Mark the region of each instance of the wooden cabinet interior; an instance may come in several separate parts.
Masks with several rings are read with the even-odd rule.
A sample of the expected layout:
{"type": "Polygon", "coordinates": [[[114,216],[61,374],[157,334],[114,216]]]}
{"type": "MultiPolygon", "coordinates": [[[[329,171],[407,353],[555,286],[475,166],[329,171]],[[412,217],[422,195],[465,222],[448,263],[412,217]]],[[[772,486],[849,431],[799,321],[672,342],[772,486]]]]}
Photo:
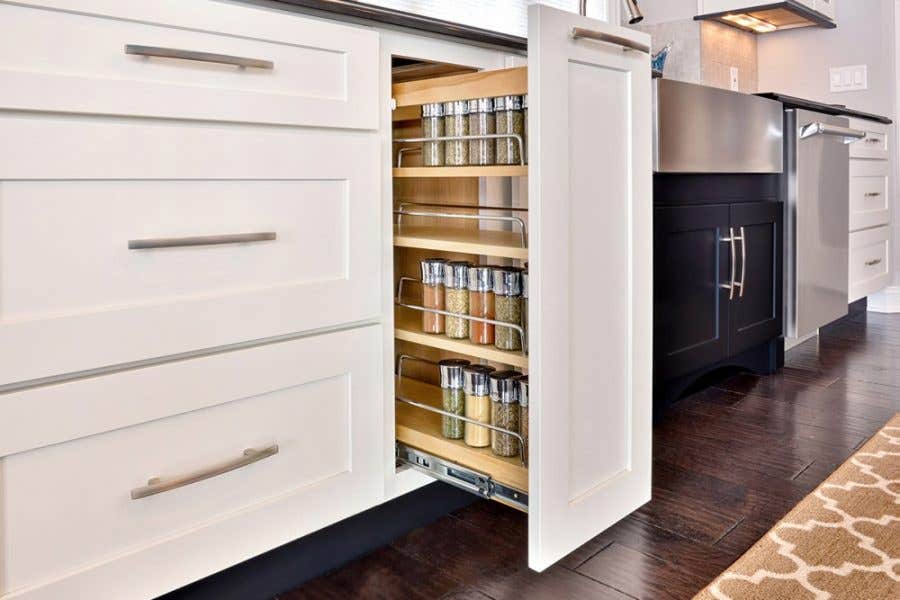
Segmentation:
{"type": "MultiPolygon", "coordinates": [[[[423,167],[418,143],[393,143],[394,285],[396,302],[421,306],[420,262],[425,258],[436,257],[479,264],[525,267],[528,258],[527,237],[527,165],[447,167],[423,167]],[[517,217],[509,222],[472,219],[476,215],[517,217]],[[423,212],[470,216],[463,218],[422,215],[423,212]],[[410,148],[403,153],[402,168],[397,161],[400,148],[410,148]]],[[[527,92],[527,71],[524,67],[491,71],[472,72],[469,68],[423,63],[420,68],[395,58],[393,96],[395,106],[392,117],[394,139],[422,137],[421,104],[523,94],[527,92]],[[415,78],[417,72],[428,77],[415,78]]],[[[522,457],[505,458],[494,455],[490,448],[473,448],[460,441],[441,436],[441,415],[397,401],[396,406],[396,441],[441,459],[481,473],[496,482],[527,494],[529,473],[522,457]]],[[[508,351],[422,331],[422,312],[407,307],[395,306],[395,355],[420,358],[433,363],[446,358],[460,358],[504,370],[515,369],[527,374],[528,360],[525,351],[508,351]]],[[[402,377],[396,379],[395,396],[441,409],[441,393],[436,366],[427,362],[404,360],[402,377]]]]}

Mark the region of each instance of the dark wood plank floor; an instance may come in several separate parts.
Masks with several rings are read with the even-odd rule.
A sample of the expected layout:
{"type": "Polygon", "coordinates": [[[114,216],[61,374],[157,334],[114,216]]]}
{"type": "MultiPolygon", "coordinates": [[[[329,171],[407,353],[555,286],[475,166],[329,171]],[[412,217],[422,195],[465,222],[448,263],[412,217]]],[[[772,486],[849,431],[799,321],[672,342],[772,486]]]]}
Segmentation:
{"type": "Polygon", "coordinates": [[[653,500],[543,573],[528,570],[526,516],[493,502],[482,501],[394,541],[388,546],[280,596],[279,600],[367,598],[392,599],[431,599],[584,598],[611,599],[642,598],[690,598],[729,565],[900,409],[900,316],[859,313],[828,327],[820,337],[789,351],[783,372],[765,378],[741,373],[683,401],[654,430],[653,500]]]}

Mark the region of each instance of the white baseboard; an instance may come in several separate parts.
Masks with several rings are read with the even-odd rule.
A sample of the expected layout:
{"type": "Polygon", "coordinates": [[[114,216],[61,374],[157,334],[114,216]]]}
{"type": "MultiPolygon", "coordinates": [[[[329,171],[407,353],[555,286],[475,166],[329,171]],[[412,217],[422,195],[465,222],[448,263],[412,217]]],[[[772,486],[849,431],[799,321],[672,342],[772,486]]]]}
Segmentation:
{"type": "Polygon", "coordinates": [[[867,308],[868,311],[882,313],[900,313],[900,286],[892,286],[868,297],[867,308]]]}

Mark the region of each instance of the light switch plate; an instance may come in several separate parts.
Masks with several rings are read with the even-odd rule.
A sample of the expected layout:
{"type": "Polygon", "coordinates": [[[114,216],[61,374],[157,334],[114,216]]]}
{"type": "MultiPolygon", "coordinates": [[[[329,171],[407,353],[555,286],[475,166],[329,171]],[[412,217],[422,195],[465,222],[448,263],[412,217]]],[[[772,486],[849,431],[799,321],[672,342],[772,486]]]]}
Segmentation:
{"type": "Polygon", "coordinates": [[[856,91],[868,89],[867,72],[867,65],[851,65],[853,66],[832,67],[829,72],[830,88],[830,92],[843,92],[856,91]]]}

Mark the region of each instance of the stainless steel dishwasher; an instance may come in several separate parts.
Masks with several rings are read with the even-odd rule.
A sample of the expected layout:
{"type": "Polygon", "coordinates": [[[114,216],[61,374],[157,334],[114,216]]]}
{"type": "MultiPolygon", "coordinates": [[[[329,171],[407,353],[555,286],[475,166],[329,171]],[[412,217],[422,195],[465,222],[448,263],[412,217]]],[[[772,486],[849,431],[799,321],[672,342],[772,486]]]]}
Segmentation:
{"type": "Polygon", "coordinates": [[[786,249],[785,258],[786,334],[788,338],[802,339],[816,333],[819,328],[848,314],[849,144],[865,137],[865,132],[849,128],[849,118],[788,107],[784,112],[785,156],[784,185],[786,249]]]}

